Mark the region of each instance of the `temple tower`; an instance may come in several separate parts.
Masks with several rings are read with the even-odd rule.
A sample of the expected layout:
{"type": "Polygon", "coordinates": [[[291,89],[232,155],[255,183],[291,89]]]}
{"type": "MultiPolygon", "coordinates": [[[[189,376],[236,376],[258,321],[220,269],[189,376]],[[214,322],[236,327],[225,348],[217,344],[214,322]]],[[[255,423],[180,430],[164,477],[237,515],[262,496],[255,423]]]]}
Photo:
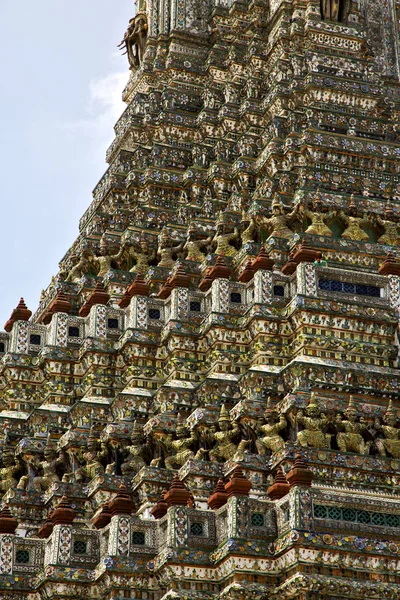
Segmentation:
{"type": "Polygon", "coordinates": [[[127,55],[126,110],[115,125],[115,138],[107,152],[108,166],[80,223],[79,233],[33,315],[21,298],[0,335],[0,488],[3,495],[0,516],[0,597],[8,600],[87,599],[206,600],[328,600],[397,598],[400,594],[399,565],[400,368],[399,359],[400,260],[399,2],[392,0],[139,0],[120,47],[127,55]]]}

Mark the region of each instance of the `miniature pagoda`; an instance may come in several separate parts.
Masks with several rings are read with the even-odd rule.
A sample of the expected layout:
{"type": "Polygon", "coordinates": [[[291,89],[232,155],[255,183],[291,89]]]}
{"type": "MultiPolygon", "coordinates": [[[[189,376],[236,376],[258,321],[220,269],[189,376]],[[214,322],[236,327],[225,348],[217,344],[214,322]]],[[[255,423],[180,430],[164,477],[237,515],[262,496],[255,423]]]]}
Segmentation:
{"type": "Polygon", "coordinates": [[[388,0],[140,0],[121,43],[130,67],[124,98],[127,108],[115,126],[115,139],[107,153],[108,169],[94,191],[93,200],[81,220],[77,239],[62,260],[34,315],[21,297],[0,335],[0,600],[289,600],[400,599],[400,82],[400,1],[388,0]]]}

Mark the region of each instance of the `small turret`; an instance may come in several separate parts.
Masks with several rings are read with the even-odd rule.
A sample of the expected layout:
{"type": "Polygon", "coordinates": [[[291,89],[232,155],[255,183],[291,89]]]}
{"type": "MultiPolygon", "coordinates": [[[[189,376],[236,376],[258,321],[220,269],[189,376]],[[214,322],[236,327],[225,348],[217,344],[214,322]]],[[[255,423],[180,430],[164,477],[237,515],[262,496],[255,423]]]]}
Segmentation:
{"type": "Polygon", "coordinates": [[[0,534],[10,534],[10,535],[14,534],[18,526],[18,522],[13,516],[8,506],[4,504],[4,506],[0,513],[0,534]]]}
{"type": "Polygon", "coordinates": [[[55,525],[67,525],[72,524],[75,518],[76,514],[75,510],[72,507],[70,502],[66,496],[63,496],[60,502],[55,510],[51,514],[50,518],[54,526],[55,525]]]}
{"type": "Polygon", "coordinates": [[[244,474],[240,466],[237,466],[232,473],[228,482],[225,486],[225,489],[230,499],[233,496],[248,496],[252,486],[251,483],[244,474]]]}
{"type": "Polygon", "coordinates": [[[23,298],[21,297],[19,302],[16,308],[12,312],[10,317],[4,326],[5,331],[9,333],[11,331],[13,324],[17,321],[28,321],[33,313],[27,307],[23,298]]]}
{"type": "Polygon", "coordinates": [[[167,512],[168,508],[168,504],[166,500],[165,501],[165,496],[167,493],[167,489],[163,490],[155,506],[151,509],[150,514],[157,520],[163,517],[167,512]]]}
{"type": "Polygon", "coordinates": [[[210,509],[215,510],[220,508],[225,505],[228,499],[228,494],[226,490],[222,479],[219,479],[212,495],[208,499],[207,503],[210,509]]]}
{"type": "Polygon", "coordinates": [[[110,299],[110,296],[106,290],[101,282],[97,282],[95,287],[92,293],[88,297],[86,301],[79,311],[79,316],[86,317],[89,313],[92,306],[97,305],[107,305],[110,299]]]}
{"type": "Polygon", "coordinates": [[[117,493],[115,497],[110,501],[109,505],[109,509],[112,516],[119,515],[130,515],[134,509],[134,503],[125,485],[121,484],[117,493]]]}
{"type": "Polygon", "coordinates": [[[170,487],[166,494],[164,496],[166,503],[167,501],[168,508],[172,506],[186,506],[187,502],[191,495],[177,474],[175,474],[170,487]]]}
{"type": "Polygon", "coordinates": [[[288,481],[291,488],[297,486],[305,486],[310,487],[312,483],[313,475],[312,471],[308,468],[301,454],[297,454],[295,461],[292,468],[286,476],[287,481],[288,481]]]}
{"type": "Polygon", "coordinates": [[[276,500],[281,498],[285,496],[290,490],[290,486],[281,468],[279,467],[276,472],[274,483],[267,489],[267,494],[272,500],[276,500]]]}

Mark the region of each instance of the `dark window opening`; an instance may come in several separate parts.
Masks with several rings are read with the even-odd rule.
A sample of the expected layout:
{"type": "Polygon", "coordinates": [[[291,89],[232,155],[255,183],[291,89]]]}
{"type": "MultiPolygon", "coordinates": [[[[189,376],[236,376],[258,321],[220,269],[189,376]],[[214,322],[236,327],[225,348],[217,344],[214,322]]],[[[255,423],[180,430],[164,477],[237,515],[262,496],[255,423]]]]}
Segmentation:
{"type": "Polygon", "coordinates": [[[80,331],[79,327],[72,327],[72,326],[68,328],[68,337],[73,337],[77,338],[80,337],[80,331]]]}
{"type": "Polygon", "coordinates": [[[192,523],[190,527],[190,531],[191,535],[198,536],[202,536],[203,534],[203,525],[202,523],[194,522],[196,523],[192,523]]]}
{"type": "Polygon", "coordinates": [[[5,344],[2,342],[0,342],[0,353],[4,353],[5,351],[5,344]]]}
{"type": "Polygon", "coordinates": [[[16,553],[16,563],[22,564],[26,564],[29,563],[30,559],[30,555],[29,551],[25,550],[17,550],[16,553]]]}
{"type": "Polygon", "coordinates": [[[332,291],[342,293],[349,293],[358,295],[362,296],[375,297],[380,297],[381,288],[376,286],[360,284],[356,284],[334,280],[320,279],[319,282],[319,289],[328,291],[332,291]]]}
{"type": "Polygon", "coordinates": [[[87,554],[87,542],[85,541],[79,540],[75,540],[73,546],[73,550],[75,554],[78,554],[82,555],[87,554]]]}
{"type": "Polygon", "coordinates": [[[191,301],[190,304],[190,311],[195,312],[200,312],[201,310],[201,303],[197,301],[191,301]]]}
{"type": "Polygon", "coordinates": [[[161,313],[159,309],[150,309],[148,313],[149,317],[149,319],[155,320],[159,320],[161,316],[161,313]]]}
{"type": "Polygon", "coordinates": [[[285,293],[284,286],[276,285],[275,287],[274,285],[273,291],[274,295],[280,297],[284,297],[285,293]]]}
{"type": "Polygon", "coordinates": [[[372,512],[350,508],[343,508],[332,506],[316,505],[314,508],[314,518],[321,519],[338,520],[342,521],[362,524],[400,528],[400,515],[394,514],[372,512]]]}
{"type": "Polygon", "coordinates": [[[41,345],[41,336],[37,334],[31,334],[30,337],[30,344],[35,345],[41,345]]]}
{"type": "Polygon", "coordinates": [[[261,527],[265,525],[265,518],[263,514],[259,513],[253,513],[251,517],[251,522],[253,526],[257,527],[261,527]]]}
{"type": "Polygon", "coordinates": [[[132,543],[135,545],[145,545],[145,533],[143,532],[134,532],[132,536],[132,543]]]}
{"type": "Polygon", "coordinates": [[[108,328],[111,329],[118,329],[119,327],[119,320],[114,318],[109,318],[108,321],[108,328]]]}
{"type": "Polygon", "coordinates": [[[230,294],[230,301],[233,303],[238,303],[238,304],[242,303],[242,296],[240,293],[236,293],[234,292],[230,294]]]}

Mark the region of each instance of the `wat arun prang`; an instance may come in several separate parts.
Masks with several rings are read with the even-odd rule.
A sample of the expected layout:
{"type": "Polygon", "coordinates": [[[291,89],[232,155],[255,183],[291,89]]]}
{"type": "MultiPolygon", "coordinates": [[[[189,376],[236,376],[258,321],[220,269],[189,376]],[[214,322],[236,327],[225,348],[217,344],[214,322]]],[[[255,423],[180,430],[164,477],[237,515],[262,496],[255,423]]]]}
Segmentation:
{"type": "Polygon", "coordinates": [[[128,108],[115,126],[115,139],[107,153],[109,168],[95,189],[93,201],[81,219],[79,236],[63,259],[34,316],[21,301],[0,335],[0,415],[2,511],[0,515],[0,596],[2,600],[82,599],[207,600],[323,600],[400,598],[400,380],[399,357],[400,249],[399,0],[377,0],[152,0],[138,6],[122,42],[131,70],[124,97],[128,108]]]}

